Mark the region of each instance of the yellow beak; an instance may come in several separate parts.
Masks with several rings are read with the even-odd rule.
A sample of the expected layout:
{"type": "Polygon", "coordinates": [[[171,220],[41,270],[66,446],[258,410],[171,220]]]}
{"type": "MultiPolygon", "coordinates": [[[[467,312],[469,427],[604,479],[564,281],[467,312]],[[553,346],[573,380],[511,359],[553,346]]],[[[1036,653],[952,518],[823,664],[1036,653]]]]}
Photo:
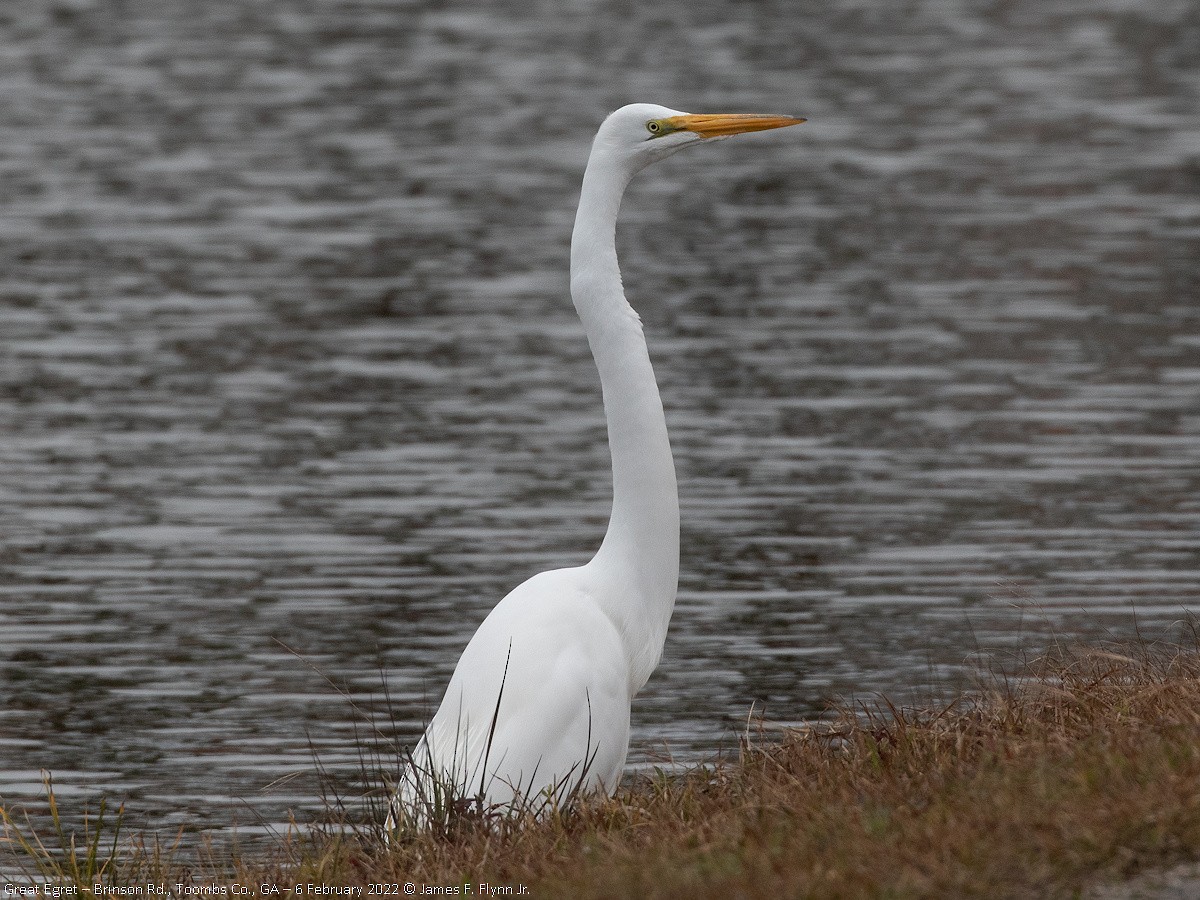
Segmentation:
{"type": "Polygon", "coordinates": [[[744,114],[690,114],[671,117],[665,120],[673,129],[687,130],[707,138],[786,127],[802,123],[807,119],[788,116],[744,114]]]}

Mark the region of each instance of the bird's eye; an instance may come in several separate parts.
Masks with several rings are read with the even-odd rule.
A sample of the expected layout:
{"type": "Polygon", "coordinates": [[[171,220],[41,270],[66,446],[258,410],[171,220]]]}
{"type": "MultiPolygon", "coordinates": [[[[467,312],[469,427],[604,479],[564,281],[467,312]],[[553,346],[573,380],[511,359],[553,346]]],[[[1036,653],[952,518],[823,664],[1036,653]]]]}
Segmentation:
{"type": "Polygon", "coordinates": [[[657,121],[651,121],[647,123],[646,128],[651,134],[656,136],[662,133],[662,124],[657,121]]]}

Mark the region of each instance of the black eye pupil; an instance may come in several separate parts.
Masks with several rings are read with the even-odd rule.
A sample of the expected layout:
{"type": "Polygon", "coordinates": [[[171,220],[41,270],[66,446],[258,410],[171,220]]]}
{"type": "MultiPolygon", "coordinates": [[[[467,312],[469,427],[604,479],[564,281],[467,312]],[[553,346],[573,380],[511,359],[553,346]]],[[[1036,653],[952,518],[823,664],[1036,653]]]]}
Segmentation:
{"type": "Polygon", "coordinates": [[[653,122],[648,125],[650,132],[656,132],[660,129],[658,123],[653,122]]]}

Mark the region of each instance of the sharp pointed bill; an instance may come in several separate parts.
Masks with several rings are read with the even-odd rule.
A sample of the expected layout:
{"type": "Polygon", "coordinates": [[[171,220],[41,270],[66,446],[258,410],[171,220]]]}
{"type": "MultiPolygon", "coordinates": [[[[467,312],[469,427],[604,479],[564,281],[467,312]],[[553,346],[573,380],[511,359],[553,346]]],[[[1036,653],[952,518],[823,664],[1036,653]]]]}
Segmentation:
{"type": "Polygon", "coordinates": [[[669,117],[665,120],[672,130],[690,131],[705,138],[720,137],[792,126],[806,122],[805,118],[781,115],[737,114],[686,114],[669,117]]]}

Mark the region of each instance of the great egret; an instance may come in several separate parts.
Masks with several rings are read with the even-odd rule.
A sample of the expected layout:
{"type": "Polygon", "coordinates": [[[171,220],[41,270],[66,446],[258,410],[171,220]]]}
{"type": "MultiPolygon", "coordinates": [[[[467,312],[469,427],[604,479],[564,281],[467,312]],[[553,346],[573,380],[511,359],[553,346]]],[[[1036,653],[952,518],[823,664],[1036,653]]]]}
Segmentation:
{"type": "Polygon", "coordinates": [[[649,164],[686,147],[740,133],[791,126],[805,119],[778,115],[695,115],[640,102],[616,110],[600,126],[587,163],[571,244],[571,293],[599,371],[612,461],[613,503],[609,526],[599,550],[587,565],[538,573],[505,596],[487,616],[463,651],[441,704],[402,774],[388,827],[401,818],[423,823],[453,799],[471,798],[491,807],[533,800],[554,803],[576,789],[614,791],[620,779],[628,750],[631,703],[660,660],[677,590],[680,524],[675,472],[662,405],[639,318],[624,296],[615,247],[615,228],[622,196],[632,176],[649,164]]]}

